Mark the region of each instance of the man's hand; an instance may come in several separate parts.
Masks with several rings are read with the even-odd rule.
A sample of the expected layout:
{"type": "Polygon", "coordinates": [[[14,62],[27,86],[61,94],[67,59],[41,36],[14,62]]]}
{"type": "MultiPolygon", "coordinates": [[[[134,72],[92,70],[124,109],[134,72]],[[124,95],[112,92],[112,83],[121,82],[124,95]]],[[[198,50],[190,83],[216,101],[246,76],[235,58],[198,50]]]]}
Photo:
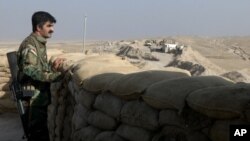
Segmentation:
{"type": "Polygon", "coordinates": [[[56,58],[52,65],[52,69],[55,71],[61,71],[59,70],[60,68],[60,67],[65,60],[66,62],[66,58],[56,58]]]}

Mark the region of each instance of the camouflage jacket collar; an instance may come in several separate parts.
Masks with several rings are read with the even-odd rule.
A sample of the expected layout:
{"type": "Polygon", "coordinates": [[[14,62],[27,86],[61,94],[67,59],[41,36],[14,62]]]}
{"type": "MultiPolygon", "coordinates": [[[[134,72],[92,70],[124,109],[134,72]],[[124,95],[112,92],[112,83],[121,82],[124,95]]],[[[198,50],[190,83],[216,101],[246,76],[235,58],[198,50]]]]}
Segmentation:
{"type": "Polygon", "coordinates": [[[46,38],[45,38],[41,36],[36,35],[35,33],[31,33],[31,36],[35,37],[37,40],[38,41],[45,45],[47,41],[46,38]]]}

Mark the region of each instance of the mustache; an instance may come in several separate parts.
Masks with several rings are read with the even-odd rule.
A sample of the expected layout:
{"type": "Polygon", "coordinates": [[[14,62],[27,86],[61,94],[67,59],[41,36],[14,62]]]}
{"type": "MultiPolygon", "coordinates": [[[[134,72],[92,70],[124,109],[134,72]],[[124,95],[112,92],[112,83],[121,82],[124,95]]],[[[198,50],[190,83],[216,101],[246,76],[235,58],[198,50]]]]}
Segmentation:
{"type": "Polygon", "coordinates": [[[51,30],[50,29],[49,33],[53,33],[55,31],[51,30]]]}

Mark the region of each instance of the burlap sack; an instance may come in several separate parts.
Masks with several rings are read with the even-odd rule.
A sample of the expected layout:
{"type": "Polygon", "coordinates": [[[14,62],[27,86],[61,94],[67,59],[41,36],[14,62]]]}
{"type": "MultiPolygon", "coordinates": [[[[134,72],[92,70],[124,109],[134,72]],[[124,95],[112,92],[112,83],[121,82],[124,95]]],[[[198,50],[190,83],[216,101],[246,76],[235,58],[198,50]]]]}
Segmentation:
{"type": "Polygon", "coordinates": [[[111,117],[99,111],[95,111],[91,113],[90,114],[88,118],[88,122],[89,124],[94,126],[100,129],[107,130],[111,130],[116,128],[117,124],[117,122],[111,117]]]}
{"type": "Polygon", "coordinates": [[[0,64],[0,72],[3,72],[10,73],[10,71],[8,67],[2,66],[0,64]]]}
{"type": "Polygon", "coordinates": [[[184,128],[188,127],[187,128],[193,131],[200,131],[206,128],[210,128],[214,121],[210,118],[205,115],[198,112],[194,110],[189,107],[190,108],[185,108],[181,114],[181,118],[185,120],[185,124],[182,125],[183,129],[184,128]]]}
{"type": "Polygon", "coordinates": [[[91,109],[93,104],[95,100],[96,95],[93,94],[84,90],[85,89],[81,89],[78,93],[75,94],[75,100],[77,104],[81,104],[88,108],[89,109],[91,109]]]}
{"type": "Polygon", "coordinates": [[[73,75],[74,76],[72,76],[75,82],[75,83],[80,84],[86,79],[93,76],[100,74],[107,73],[125,73],[134,72],[138,70],[135,66],[131,65],[128,61],[123,60],[119,57],[117,57],[113,55],[108,55],[104,56],[98,56],[86,58],[78,62],[78,64],[72,69],[73,75]]]}
{"type": "Polygon", "coordinates": [[[147,88],[151,85],[155,83],[163,80],[167,80],[176,78],[187,77],[188,75],[184,73],[178,72],[162,71],[153,70],[149,71],[146,71],[128,74],[122,77],[111,82],[109,86],[106,88],[114,94],[126,99],[137,99],[142,93],[147,88]]]}
{"type": "Polygon", "coordinates": [[[12,96],[12,93],[9,91],[0,91],[0,99],[4,99],[9,98],[9,100],[12,96]]]}
{"type": "MultiPolygon", "coordinates": [[[[9,86],[9,84],[7,83],[0,83],[0,91],[10,91],[9,86]]],[[[1,77],[1,79],[2,79],[2,78],[1,77]]],[[[0,81],[1,81],[1,80],[0,79],[0,81]]]]}
{"type": "Polygon", "coordinates": [[[86,120],[82,117],[76,112],[73,114],[72,121],[72,130],[75,131],[76,131],[88,126],[87,120],[86,120]]]}
{"type": "Polygon", "coordinates": [[[73,95],[78,92],[77,91],[77,89],[76,91],[73,85],[74,82],[73,81],[69,81],[68,84],[68,88],[71,94],[73,95]]]}
{"type": "Polygon", "coordinates": [[[68,116],[66,116],[64,120],[63,129],[62,134],[63,132],[62,137],[62,141],[69,141],[70,140],[71,130],[72,132],[70,117],[68,116]]]}
{"type": "Polygon", "coordinates": [[[166,110],[161,110],[159,114],[159,122],[160,126],[167,125],[169,125],[181,127],[185,127],[185,119],[180,116],[176,110],[164,109],[166,110]]]}
{"type": "Polygon", "coordinates": [[[64,119],[65,111],[65,105],[63,104],[64,105],[59,105],[58,108],[56,118],[56,125],[58,126],[62,124],[64,119]]]}
{"type": "Polygon", "coordinates": [[[87,56],[82,53],[64,53],[62,54],[58,54],[51,56],[49,62],[52,63],[58,58],[63,58],[67,59],[57,68],[61,71],[65,71],[64,72],[69,70],[72,69],[72,68],[75,64],[76,62],[85,58],[87,56]]]}
{"type": "Polygon", "coordinates": [[[95,141],[125,141],[125,139],[124,139],[115,133],[116,132],[110,131],[105,131],[100,133],[95,137],[95,141]]]}
{"type": "Polygon", "coordinates": [[[123,124],[121,125],[120,125],[116,131],[117,134],[126,139],[130,141],[150,141],[151,139],[151,133],[148,131],[142,128],[130,126],[128,125],[123,124]]]}
{"type": "Polygon", "coordinates": [[[121,111],[121,121],[129,125],[141,127],[146,129],[153,130],[157,129],[158,125],[158,111],[157,111],[144,103],[145,102],[137,101],[130,101],[132,102],[127,102],[123,107],[121,111]]]}
{"type": "Polygon", "coordinates": [[[179,129],[174,127],[169,126],[164,128],[163,128],[162,132],[155,135],[154,136],[152,140],[153,141],[172,141],[170,140],[179,141],[210,141],[208,137],[207,136],[200,132],[185,131],[180,128],[179,129]]]}
{"type": "Polygon", "coordinates": [[[88,126],[87,119],[88,121],[88,117],[91,112],[90,110],[89,110],[85,107],[80,104],[76,104],[78,105],[75,105],[74,109],[74,113],[72,119],[72,127],[73,131],[76,131],[81,129],[87,126],[88,126]]]}
{"type": "Polygon", "coordinates": [[[82,84],[82,87],[87,90],[93,92],[99,92],[105,89],[106,85],[107,85],[113,81],[117,79],[118,79],[124,75],[125,74],[115,73],[103,73],[105,74],[101,74],[93,76],[84,80],[82,84]]]}
{"type": "Polygon", "coordinates": [[[154,107],[159,109],[163,109],[168,108],[175,109],[181,112],[185,105],[185,99],[190,92],[203,88],[210,87],[221,86],[230,85],[234,83],[226,80],[221,77],[213,76],[200,76],[198,77],[188,77],[162,81],[151,86],[147,89],[146,93],[142,96],[145,102],[154,107]]]}
{"type": "Polygon", "coordinates": [[[11,76],[11,74],[3,71],[0,71],[0,75],[1,79],[2,77],[6,78],[10,78],[11,76]]]}
{"type": "Polygon", "coordinates": [[[105,93],[98,95],[93,106],[94,106],[94,108],[99,110],[110,116],[114,118],[119,119],[120,115],[120,112],[123,105],[125,101],[124,101],[121,99],[109,93],[105,92],[105,93]]]}
{"type": "Polygon", "coordinates": [[[1,77],[0,84],[7,84],[9,87],[11,80],[11,78],[9,77],[1,77]]]}
{"type": "Polygon", "coordinates": [[[51,104],[51,105],[48,106],[48,128],[50,135],[50,140],[54,139],[55,133],[55,129],[56,125],[55,124],[56,110],[55,106],[51,104]]]}
{"type": "Polygon", "coordinates": [[[102,131],[100,130],[99,129],[92,126],[87,126],[89,127],[86,127],[80,130],[80,141],[93,141],[95,139],[96,135],[100,133],[102,131]]]}
{"type": "Polygon", "coordinates": [[[210,130],[210,134],[209,136],[212,141],[229,141],[229,137],[230,131],[229,129],[230,125],[238,125],[245,124],[243,125],[250,124],[239,120],[217,120],[211,128],[210,130]]]}
{"type": "Polygon", "coordinates": [[[8,63],[7,56],[5,55],[1,55],[0,58],[0,67],[8,67],[9,66],[8,63]]]}
{"type": "Polygon", "coordinates": [[[249,96],[250,90],[250,85],[248,84],[235,84],[235,85],[210,88],[206,88],[204,89],[198,90],[190,94],[187,98],[187,102],[190,107],[199,112],[208,116],[208,117],[220,119],[227,119],[236,118],[243,115],[243,111],[247,108],[249,108],[250,94],[249,96]]]}

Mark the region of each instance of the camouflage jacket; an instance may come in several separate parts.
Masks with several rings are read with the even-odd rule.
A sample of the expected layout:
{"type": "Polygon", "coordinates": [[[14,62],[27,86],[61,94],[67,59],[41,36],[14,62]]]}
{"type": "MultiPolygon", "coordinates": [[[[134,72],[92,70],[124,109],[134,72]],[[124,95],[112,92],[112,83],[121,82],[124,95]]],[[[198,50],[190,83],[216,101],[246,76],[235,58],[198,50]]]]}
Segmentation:
{"type": "Polygon", "coordinates": [[[47,105],[49,102],[50,97],[50,93],[49,82],[57,81],[61,77],[61,73],[52,71],[51,66],[47,59],[46,40],[46,39],[40,36],[38,36],[33,33],[25,39],[21,44],[17,53],[19,71],[18,74],[19,81],[24,81],[35,86],[35,95],[31,98],[35,101],[36,105],[47,105]]]}

